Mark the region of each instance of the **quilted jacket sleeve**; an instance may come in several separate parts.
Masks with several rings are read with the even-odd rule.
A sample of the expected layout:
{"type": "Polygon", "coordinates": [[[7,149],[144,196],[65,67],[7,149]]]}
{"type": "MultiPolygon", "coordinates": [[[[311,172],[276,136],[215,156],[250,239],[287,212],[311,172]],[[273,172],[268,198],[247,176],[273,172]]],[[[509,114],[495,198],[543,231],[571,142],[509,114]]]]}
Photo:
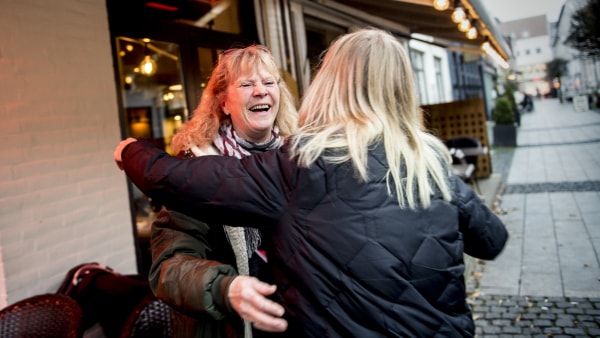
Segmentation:
{"type": "Polygon", "coordinates": [[[127,145],[122,153],[123,167],[127,175],[141,191],[171,209],[180,211],[191,216],[200,216],[208,222],[241,226],[245,224],[258,224],[262,226],[273,226],[285,210],[290,176],[283,172],[291,172],[281,167],[284,162],[289,163],[279,150],[266,152],[241,159],[223,156],[204,156],[185,160],[171,156],[147,142],[139,141],[127,145]]]}
{"type": "Polygon", "coordinates": [[[152,264],[149,276],[150,285],[154,294],[181,312],[190,316],[206,314],[215,319],[221,319],[233,312],[227,300],[226,293],[229,285],[237,273],[234,267],[212,260],[205,259],[214,243],[209,243],[207,238],[209,230],[208,225],[184,214],[163,208],[152,226],[152,264]]]}
{"type": "Polygon", "coordinates": [[[464,239],[465,253],[477,258],[489,260],[494,259],[503,249],[508,238],[508,233],[505,226],[498,216],[492,212],[474,192],[460,179],[453,177],[451,181],[454,189],[455,195],[454,201],[459,210],[459,224],[464,239]]]}

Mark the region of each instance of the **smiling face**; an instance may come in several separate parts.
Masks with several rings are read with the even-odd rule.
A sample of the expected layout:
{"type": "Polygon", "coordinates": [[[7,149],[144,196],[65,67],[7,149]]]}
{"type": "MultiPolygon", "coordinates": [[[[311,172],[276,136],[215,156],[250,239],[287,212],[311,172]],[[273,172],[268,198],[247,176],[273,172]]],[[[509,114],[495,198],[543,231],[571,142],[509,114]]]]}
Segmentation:
{"type": "Polygon", "coordinates": [[[238,135],[248,141],[256,143],[265,143],[271,139],[271,132],[279,108],[280,90],[276,78],[263,67],[259,66],[255,70],[245,75],[239,77],[230,83],[227,89],[227,94],[222,107],[225,114],[230,115],[232,121],[233,127],[238,135]]]}

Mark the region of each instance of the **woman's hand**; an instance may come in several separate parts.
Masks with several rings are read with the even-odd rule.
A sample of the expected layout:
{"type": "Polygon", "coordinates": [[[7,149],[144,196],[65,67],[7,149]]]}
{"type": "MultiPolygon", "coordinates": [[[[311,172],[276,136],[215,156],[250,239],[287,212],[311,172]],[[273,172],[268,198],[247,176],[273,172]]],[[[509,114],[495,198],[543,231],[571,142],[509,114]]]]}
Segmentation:
{"type": "Polygon", "coordinates": [[[115,148],[114,155],[114,159],[117,165],[120,170],[123,170],[122,161],[122,157],[121,157],[123,149],[129,144],[138,140],[134,138],[128,138],[126,139],[121,141],[117,147],[115,148]]]}
{"type": "Polygon", "coordinates": [[[284,313],[284,308],[279,304],[265,297],[272,294],[276,291],[276,286],[262,282],[255,277],[245,276],[238,276],[231,282],[228,292],[228,297],[231,305],[236,312],[245,320],[251,322],[256,329],[272,332],[282,332],[286,330],[288,325],[287,321],[281,317],[284,313]]]}

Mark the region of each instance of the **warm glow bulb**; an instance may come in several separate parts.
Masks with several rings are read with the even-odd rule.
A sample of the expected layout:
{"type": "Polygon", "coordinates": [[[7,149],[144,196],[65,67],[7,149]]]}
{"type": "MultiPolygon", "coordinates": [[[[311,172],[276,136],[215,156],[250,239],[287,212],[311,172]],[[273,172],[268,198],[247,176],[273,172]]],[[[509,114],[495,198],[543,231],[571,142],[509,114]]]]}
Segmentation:
{"type": "Polygon", "coordinates": [[[157,65],[150,55],[145,55],[144,59],[140,65],[140,71],[143,75],[147,76],[151,76],[155,74],[157,70],[157,65]]]}
{"type": "Polygon", "coordinates": [[[466,19],[466,14],[462,6],[457,6],[454,10],[451,16],[452,21],[457,24],[461,22],[465,19],[466,19]]]}
{"type": "Polygon", "coordinates": [[[462,21],[461,21],[459,25],[458,24],[458,29],[462,32],[466,32],[471,28],[471,24],[470,20],[466,19],[462,21]]]}
{"type": "Polygon", "coordinates": [[[433,6],[436,10],[440,11],[444,11],[448,9],[450,5],[450,0],[433,0],[433,6]]]}
{"type": "Polygon", "coordinates": [[[491,45],[488,41],[485,41],[481,46],[481,47],[485,52],[485,53],[493,59],[501,68],[508,69],[509,65],[498,53],[491,45]]]}
{"type": "Polygon", "coordinates": [[[471,27],[466,33],[466,37],[471,40],[476,39],[478,35],[477,29],[475,27],[471,27]]]}

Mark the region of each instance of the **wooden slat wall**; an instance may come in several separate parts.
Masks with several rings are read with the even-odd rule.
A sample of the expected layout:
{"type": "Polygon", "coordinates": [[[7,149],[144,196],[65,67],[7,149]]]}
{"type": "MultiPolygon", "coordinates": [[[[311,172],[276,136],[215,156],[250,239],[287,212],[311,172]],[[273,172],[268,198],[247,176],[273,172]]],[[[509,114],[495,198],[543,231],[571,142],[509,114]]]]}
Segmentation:
{"type": "Polygon", "coordinates": [[[488,147],[488,154],[478,156],[476,178],[486,178],[490,176],[491,172],[491,161],[489,153],[490,148],[486,122],[486,116],[484,106],[483,99],[479,98],[471,99],[440,104],[421,106],[424,112],[425,126],[434,134],[444,141],[453,138],[462,136],[473,137],[479,139],[483,146],[488,147]]]}

